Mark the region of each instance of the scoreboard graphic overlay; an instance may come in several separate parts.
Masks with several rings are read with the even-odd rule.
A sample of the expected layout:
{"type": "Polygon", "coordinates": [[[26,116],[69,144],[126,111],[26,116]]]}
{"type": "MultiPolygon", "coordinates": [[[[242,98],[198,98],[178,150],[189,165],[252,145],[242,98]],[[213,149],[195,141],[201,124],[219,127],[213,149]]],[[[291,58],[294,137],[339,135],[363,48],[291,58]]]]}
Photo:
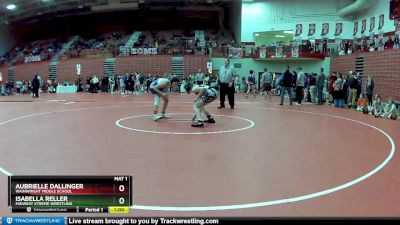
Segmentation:
{"type": "Polygon", "coordinates": [[[129,213],[129,206],[132,206],[132,176],[10,176],[8,180],[8,190],[9,188],[8,203],[12,212],[47,213],[53,212],[58,213],[64,212],[81,213],[129,213]]]}

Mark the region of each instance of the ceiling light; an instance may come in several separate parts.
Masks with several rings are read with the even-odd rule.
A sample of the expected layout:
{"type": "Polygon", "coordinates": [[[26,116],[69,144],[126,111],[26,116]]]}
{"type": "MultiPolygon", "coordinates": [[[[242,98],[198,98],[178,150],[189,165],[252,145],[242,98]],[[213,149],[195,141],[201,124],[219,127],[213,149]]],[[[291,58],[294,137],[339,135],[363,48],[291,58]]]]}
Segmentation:
{"type": "Polygon", "coordinates": [[[284,31],[284,33],[289,34],[294,34],[294,31],[284,31]]]}
{"type": "Polygon", "coordinates": [[[281,38],[285,38],[285,36],[281,35],[277,35],[274,37],[281,38]]]}
{"type": "Polygon", "coordinates": [[[256,33],[255,36],[260,36],[260,34],[258,33],[256,33]]]}
{"type": "Polygon", "coordinates": [[[12,4],[10,4],[5,7],[9,10],[14,10],[16,7],[16,5],[12,4]]]}

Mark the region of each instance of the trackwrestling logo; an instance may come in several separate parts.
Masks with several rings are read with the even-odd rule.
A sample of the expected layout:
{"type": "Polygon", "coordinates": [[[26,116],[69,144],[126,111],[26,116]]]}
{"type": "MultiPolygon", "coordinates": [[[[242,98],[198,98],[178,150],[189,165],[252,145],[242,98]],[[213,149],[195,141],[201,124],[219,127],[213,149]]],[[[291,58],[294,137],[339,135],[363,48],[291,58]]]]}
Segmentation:
{"type": "Polygon", "coordinates": [[[2,219],[3,225],[39,225],[37,224],[44,225],[64,225],[64,220],[66,220],[62,217],[3,217],[2,219]]]}

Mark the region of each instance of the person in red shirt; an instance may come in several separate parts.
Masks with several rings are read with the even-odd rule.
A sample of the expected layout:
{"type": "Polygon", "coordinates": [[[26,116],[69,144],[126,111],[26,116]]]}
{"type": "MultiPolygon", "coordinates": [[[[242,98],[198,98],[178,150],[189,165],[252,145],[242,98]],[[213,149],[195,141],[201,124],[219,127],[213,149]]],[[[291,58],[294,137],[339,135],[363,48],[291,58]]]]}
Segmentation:
{"type": "Polygon", "coordinates": [[[390,36],[388,40],[385,44],[385,49],[389,49],[393,48],[394,44],[394,42],[390,36]]]}
{"type": "Polygon", "coordinates": [[[334,91],[334,87],[333,87],[335,82],[337,79],[337,74],[336,72],[332,72],[334,73],[329,77],[328,90],[331,96],[333,96],[334,91]]]}

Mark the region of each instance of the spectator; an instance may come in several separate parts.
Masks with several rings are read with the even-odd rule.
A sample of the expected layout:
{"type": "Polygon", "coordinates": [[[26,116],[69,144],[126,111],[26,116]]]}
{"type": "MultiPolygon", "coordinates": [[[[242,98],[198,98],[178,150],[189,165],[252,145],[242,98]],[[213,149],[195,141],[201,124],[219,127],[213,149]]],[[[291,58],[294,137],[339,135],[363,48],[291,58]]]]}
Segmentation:
{"type": "Polygon", "coordinates": [[[1,96],[5,96],[6,94],[5,85],[2,83],[0,83],[0,94],[1,96]]]}
{"type": "Polygon", "coordinates": [[[396,120],[397,118],[397,111],[396,104],[394,104],[394,102],[392,98],[389,98],[388,102],[385,106],[383,112],[382,117],[385,118],[396,120]]]}
{"type": "Polygon", "coordinates": [[[356,73],[357,85],[357,96],[356,94],[357,99],[356,100],[358,99],[358,95],[359,97],[362,91],[362,78],[360,73],[356,73]]]}
{"type": "Polygon", "coordinates": [[[242,83],[240,78],[241,77],[237,76],[235,78],[235,93],[240,93],[241,91],[242,84],[240,83],[242,83]]]}
{"type": "Polygon", "coordinates": [[[377,94],[376,99],[373,104],[373,115],[376,117],[378,117],[382,115],[383,113],[383,105],[381,99],[382,98],[378,95],[377,94]]]}
{"type": "Polygon", "coordinates": [[[39,76],[37,73],[32,81],[32,97],[35,98],[39,98],[39,93],[40,83],[39,76]]]}
{"type": "Polygon", "coordinates": [[[323,96],[323,92],[325,84],[326,77],[324,73],[324,69],[322,67],[320,71],[320,72],[317,77],[316,82],[317,89],[318,95],[318,104],[321,105],[322,105],[324,101],[323,96]]]}
{"type": "Polygon", "coordinates": [[[367,100],[368,99],[364,98],[363,94],[360,94],[360,95],[357,102],[357,110],[358,112],[362,112],[367,113],[368,111],[367,107],[368,105],[367,100]]]}
{"type": "Polygon", "coordinates": [[[368,101],[368,105],[372,105],[372,100],[374,85],[374,80],[372,75],[369,75],[368,78],[366,86],[366,90],[368,101]]]}
{"type": "Polygon", "coordinates": [[[119,90],[120,94],[124,94],[125,90],[125,83],[124,76],[119,76],[119,88],[120,88],[119,90]]]}
{"type": "Polygon", "coordinates": [[[210,77],[208,73],[207,72],[204,76],[204,84],[206,85],[210,85],[210,77]]]}
{"type": "Polygon", "coordinates": [[[261,82],[263,86],[263,90],[265,95],[265,101],[272,101],[272,97],[271,93],[273,80],[272,74],[269,72],[268,71],[266,67],[264,70],[264,73],[262,74],[262,78],[261,82]]]}
{"type": "Polygon", "coordinates": [[[149,92],[150,85],[152,81],[152,79],[150,73],[147,77],[146,82],[146,92],[149,92]]]}
{"type": "Polygon", "coordinates": [[[281,98],[280,105],[283,105],[284,101],[285,93],[287,92],[289,97],[290,105],[293,105],[292,98],[292,78],[293,76],[289,69],[291,67],[287,66],[285,71],[282,74],[282,76],[279,83],[281,87],[281,91],[280,96],[281,98]]]}
{"type": "Polygon", "coordinates": [[[105,74],[103,77],[102,75],[101,82],[101,91],[104,92],[108,92],[109,84],[109,79],[105,74]]]}
{"type": "Polygon", "coordinates": [[[196,73],[196,76],[195,74],[197,80],[198,81],[196,81],[198,85],[203,85],[204,81],[204,76],[205,76],[201,69],[198,69],[198,73],[196,73]]]}
{"type": "Polygon", "coordinates": [[[354,72],[349,72],[351,73],[351,77],[349,79],[348,83],[350,90],[348,98],[348,103],[349,107],[355,108],[356,107],[356,103],[355,103],[357,96],[358,81],[356,77],[354,72]]]}
{"type": "Polygon", "coordinates": [[[316,76],[313,74],[311,74],[309,80],[309,90],[311,99],[311,103],[313,104],[317,103],[316,101],[317,91],[316,80],[316,76]]]}
{"type": "Polygon", "coordinates": [[[140,75],[139,80],[140,86],[139,87],[141,92],[144,91],[145,91],[144,84],[145,86],[145,75],[141,74],[140,75]]]}
{"type": "Polygon", "coordinates": [[[256,82],[254,74],[254,71],[252,70],[250,70],[249,74],[246,81],[247,85],[247,89],[246,98],[248,98],[249,93],[253,92],[254,94],[254,98],[256,98],[255,84],[256,82]]]}
{"type": "Polygon", "coordinates": [[[302,67],[299,67],[298,70],[298,72],[296,84],[296,96],[297,102],[300,106],[304,97],[305,78],[305,75],[303,71],[302,72],[302,67]]]}
{"type": "Polygon", "coordinates": [[[400,104],[397,104],[397,111],[396,109],[397,113],[397,120],[400,120],[400,104]]]}
{"type": "Polygon", "coordinates": [[[21,88],[22,82],[19,80],[17,80],[16,83],[16,91],[17,95],[21,94],[21,88]]]}
{"type": "Polygon", "coordinates": [[[109,78],[110,92],[112,95],[114,92],[115,81],[113,76],[110,76],[109,78]]]}
{"type": "Polygon", "coordinates": [[[328,50],[327,45],[328,44],[327,39],[323,39],[322,44],[322,52],[323,54],[327,54],[328,50]]]}
{"type": "Polygon", "coordinates": [[[390,49],[394,47],[394,40],[393,42],[391,35],[388,40],[385,44],[385,49],[390,49]]]}
{"type": "Polygon", "coordinates": [[[334,88],[333,86],[338,77],[338,74],[336,72],[332,72],[334,73],[329,77],[328,87],[328,91],[331,97],[332,95],[333,97],[334,88]]]}
{"type": "Polygon", "coordinates": [[[342,75],[339,75],[334,84],[333,87],[334,90],[332,94],[334,105],[334,107],[343,108],[344,108],[344,99],[343,88],[343,84],[344,84],[342,75]]]}
{"type": "Polygon", "coordinates": [[[399,34],[396,34],[394,40],[394,48],[397,48],[395,49],[400,48],[400,40],[399,36],[400,36],[399,34]]]}
{"type": "Polygon", "coordinates": [[[98,93],[98,88],[99,80],[97,76],[95,75],[94,75],[91,81],[92,87],[92,93],[98,93]]]}
{"type": "Polygon", "coordinates": [[[13,93],[13,82],[7,81],[5,86],[6,94],[4,95],[12,95],[13,93]]]}
{"type": "Polygon", "coordinates": [[[124,76],[124,94],[127,93],[131,92],[130,91],[130,84],[131,76],[127,74],[124,76]]]}
{"type": "MultiPolygon", "coordinates": [[[[348,94],[349,92],[348,77],[347,75],[343,75],[343,94],[345,105],[347,105],[348,95],[350,94],[348,94]]],[[[341,76],[342,76],[342,74],[338,74],[341,76]]]]}
{"type": "Polygon", "coordinates": [[[140,79],[140,75],[139,73],[135,73],[132,77],[132,78],[134,82],[134,90],[136,95],[139,95],[141,91],[140,79]]]}

